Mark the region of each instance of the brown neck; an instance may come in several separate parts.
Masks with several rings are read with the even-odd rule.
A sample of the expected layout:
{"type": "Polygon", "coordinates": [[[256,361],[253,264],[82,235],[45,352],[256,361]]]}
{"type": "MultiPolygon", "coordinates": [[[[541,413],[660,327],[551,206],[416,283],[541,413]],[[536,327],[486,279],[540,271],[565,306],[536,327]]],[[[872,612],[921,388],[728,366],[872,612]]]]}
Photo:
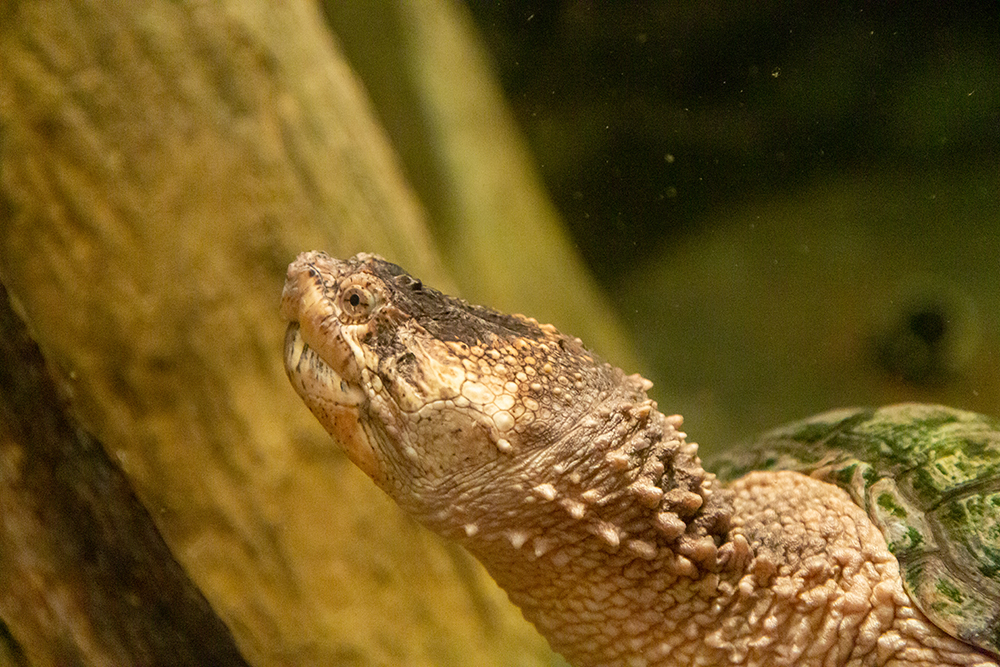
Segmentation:
{"type": "Polygon", "coordinates": [[[604,599],[614,593],[623,612],[640,614],[650,581],[673,586],[678,576],[696,580],[725,569],[733,546],[724,546],[732,510],[729,496],[701,466],[696,445],[684,442],[680,418],[663,416],[648,399],[638,401],[624,400],[582,420],[571,438],[514,462],[506,470],[486,472],[487,484],[472,484],[427,521],[436,531],[458,540],[481,561],[524,613],[563,654],[573,654],[580,610],[603,604],[604,599]],[[623,581],[608,581],[607,572],[623,572],[623,581]]]}

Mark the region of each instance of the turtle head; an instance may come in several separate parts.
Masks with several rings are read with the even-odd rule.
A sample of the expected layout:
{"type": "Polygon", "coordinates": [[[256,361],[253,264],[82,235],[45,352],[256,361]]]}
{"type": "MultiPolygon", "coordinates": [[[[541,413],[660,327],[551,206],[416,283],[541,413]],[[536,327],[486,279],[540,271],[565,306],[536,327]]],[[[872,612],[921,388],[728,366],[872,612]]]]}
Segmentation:
{"type": "Polygon", "coordinates": [[[293,385],[314,414],[360,469],[409,510],[427,514],[414,504],[436,499],[445,504],[464,488],[483,482],[487,473],[496,480],[497,468],[523,465],[534,453],[563,439],[592,407],[623,384],[623,373],[596,358],[577,340],[522,315],[509,315],[472,305],[426,286],[399,267],[374,255],[360,254],[344,262],[318,252],[302,253],[289,267],[282,299],[282,316],[289,322],[285,346],[285,367],[293,385]]]}

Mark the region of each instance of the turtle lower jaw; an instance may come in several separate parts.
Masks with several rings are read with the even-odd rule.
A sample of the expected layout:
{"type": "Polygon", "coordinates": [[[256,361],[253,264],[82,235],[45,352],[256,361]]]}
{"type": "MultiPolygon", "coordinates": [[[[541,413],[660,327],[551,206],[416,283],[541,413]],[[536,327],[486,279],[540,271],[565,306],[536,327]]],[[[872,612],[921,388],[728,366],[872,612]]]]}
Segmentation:
{"type": "Polygon", "coordinates": [[[368,400],[363,389],[348,381],[321,357],[302,335],[301,328],[297,322],[291,322],[288,327],[285,339],[285,369],[298,394],[308,401],[310,397],[317,398],[321,395],[324,403],[347,407],[357,407],[367,404],[368,400]]]}
{"type": "Polygon", "coordinates": [[[359,426],[368,410],[369,400],[363,389],[347,381],[322,359],[303,337],[298,322],[291,322],[288,327],[285,339],[284,357],[286,372],[294,388],[325,429],[330,434],[352,462],[371,477],[377,478],[380,468],[373,444],[368,436],[367,430],[359,426]]]}

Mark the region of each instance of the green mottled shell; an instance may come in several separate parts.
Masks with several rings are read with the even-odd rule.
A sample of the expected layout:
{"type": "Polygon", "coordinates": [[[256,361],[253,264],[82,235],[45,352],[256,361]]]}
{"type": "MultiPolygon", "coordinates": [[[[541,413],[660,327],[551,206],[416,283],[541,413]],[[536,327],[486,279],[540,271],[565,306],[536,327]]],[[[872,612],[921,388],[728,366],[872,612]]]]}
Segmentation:
{"type": "Polygon", "coordinates": [[[829,412],[779,428],[764,435],[754,446],[714,467],[722,479],[733,479],[751,470],[794,469],[836,484],[847,490],[883,533],[891,551],[898,559],[907,592],[924,614],[946,632],[995,655],[1000,655],[1000,422],[977,414],[933,405],[905,404],[873,410],[842,410],[829,412]]]}

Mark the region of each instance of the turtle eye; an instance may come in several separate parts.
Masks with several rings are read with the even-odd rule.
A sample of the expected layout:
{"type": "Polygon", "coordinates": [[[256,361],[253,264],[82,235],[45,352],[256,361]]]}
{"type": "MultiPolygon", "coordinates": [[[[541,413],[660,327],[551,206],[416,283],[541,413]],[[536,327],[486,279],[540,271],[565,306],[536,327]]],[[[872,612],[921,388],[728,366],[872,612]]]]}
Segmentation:
{"type": "Polygon", "coordinates": [[[364,287],[357,285],[351,285],[342,291],[340,297],[340,309],[343,317],[352,322],[358,322],[371,316],[377,305],[377,299],[374,292],[364,287]]]}

